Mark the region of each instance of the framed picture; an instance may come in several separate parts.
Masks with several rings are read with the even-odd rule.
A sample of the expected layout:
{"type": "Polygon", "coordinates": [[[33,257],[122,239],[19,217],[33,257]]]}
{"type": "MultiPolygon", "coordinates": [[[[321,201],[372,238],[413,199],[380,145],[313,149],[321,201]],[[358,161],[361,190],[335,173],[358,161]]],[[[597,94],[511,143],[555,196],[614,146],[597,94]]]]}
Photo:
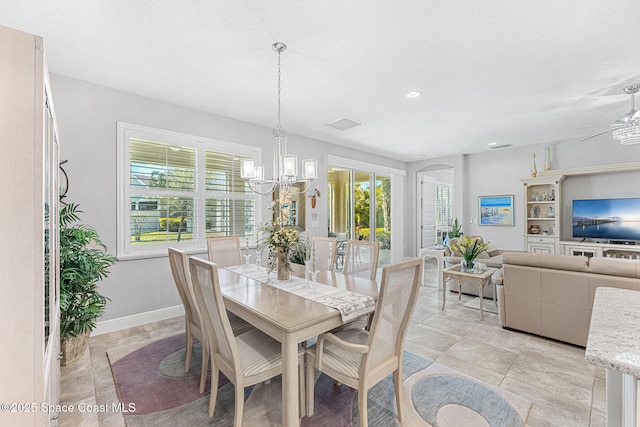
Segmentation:
{"type": "Polygon", "coordinates": [[[504,226],[514,226],[513,195],[501,195],[497,196],[479,196],[479,225],[504,226]]]}

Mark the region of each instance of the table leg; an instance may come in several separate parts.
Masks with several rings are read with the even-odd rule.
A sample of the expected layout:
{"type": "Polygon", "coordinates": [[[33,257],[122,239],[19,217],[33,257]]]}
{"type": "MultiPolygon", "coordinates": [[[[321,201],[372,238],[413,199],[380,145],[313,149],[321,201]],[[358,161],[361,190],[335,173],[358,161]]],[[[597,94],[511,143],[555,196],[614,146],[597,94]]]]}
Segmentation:
{"type": "Polygon", "coordinates": [[[483,296],[484,280],[481,279],[480,281],[479,292],[479,299],[480,297],[479,306],[480,316],[480,320],[483,321],[483,300],[484,300],[483,296]]]}
{"type": "Polygon", "coordinates": [[[447,277],[443,272],[442,285],[442,293],[443,291],[442,300],[442,305],[441,310],[444,310],[445,306],[446,298],[446,286],[449,280],[451,280],[451,277],[447,277]]]}
{"type": "Polygon", "coordinates": [[[282,372],[282,412],[283,426],[287,427],[294,426],[299,426],[300,420],[299,421],[298,380],[298,348],[297,343],[292,334],[283,333],[282,340],[282,357],[283,361],[282,372]]]}

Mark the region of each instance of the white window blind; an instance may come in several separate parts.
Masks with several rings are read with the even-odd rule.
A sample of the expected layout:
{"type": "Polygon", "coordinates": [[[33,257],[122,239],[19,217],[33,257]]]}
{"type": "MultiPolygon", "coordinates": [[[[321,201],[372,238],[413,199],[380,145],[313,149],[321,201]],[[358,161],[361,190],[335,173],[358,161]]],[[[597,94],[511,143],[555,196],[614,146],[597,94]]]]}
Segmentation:
{"type": "Polygon", "coordinates": [[[213,236],[239,236],[243,238],[253,234],[256,224],[257,195],[250,190],[240,176],[240,160],[247,157],[260,157],[257,148],[212,140],[124,123],[118,123],[118,175],[119,179],[118,228],[118,254],[119,258],[165,255],[167,246],[206,249],[206,238],[213,236]]]}

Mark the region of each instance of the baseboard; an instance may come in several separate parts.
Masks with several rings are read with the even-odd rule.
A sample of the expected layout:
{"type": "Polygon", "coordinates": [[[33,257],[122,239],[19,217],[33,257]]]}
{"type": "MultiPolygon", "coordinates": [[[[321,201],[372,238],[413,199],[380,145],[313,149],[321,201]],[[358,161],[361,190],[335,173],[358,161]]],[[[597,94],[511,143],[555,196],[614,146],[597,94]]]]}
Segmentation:
{"type": "Polygon", "coordinates": [[[109,320],[98,322],[96,328],[92,331],[91,336],[95,336],[128,328],[179,316],[184,315],[184,307],[180,305],[151,311],[109,320]]]}

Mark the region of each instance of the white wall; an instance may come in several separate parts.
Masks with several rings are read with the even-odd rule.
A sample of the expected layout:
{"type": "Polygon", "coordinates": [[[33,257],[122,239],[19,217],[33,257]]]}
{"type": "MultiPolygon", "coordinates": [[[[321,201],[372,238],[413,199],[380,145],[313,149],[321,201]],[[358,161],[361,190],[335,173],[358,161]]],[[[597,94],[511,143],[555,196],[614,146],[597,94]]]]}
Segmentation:
{"type": "MultiPolygon", "coordinates": [[[[545,144],[525,147],[491,150],[481,153],[409,163],[407,177],[410,194],[415,194],[415,177],[417,172],[433,165],[443,164],[456,167],[454,178],[455,206],[454,211],[463,223],[463,233],[473,235],[481,235],[488,241],[493,241],[500,249],[523,250],[524,219],[523,204],[523,185],[519,179],[530,177],[531,167],[531,150],[536,152],[538,173],[544,169],[545,144]],[[515,227],[478,226],[478,197],[481,196],[510,194],[514,195],[515,227]],[[458,168],[465,169],[459,173],[458,168]]],[[[608,134],[578,143],[572,141],[552,145],[552,169],[564,169],[590,166],[620,164],[640,161],[640,145],[622,146],[608,134]]],[[[572,199],[585,198],[630,197],[640,197],[640,172],[566,178],[562,185],[563,213],[570,212],[572,199]]],[[[414,198],[410,198],[411,204],[407,209],[407,222],[416,225],[417,206],[414,198]]],[[[415,248],[417,233],[415,226],[407,230],[406,240],[409,248],[415,248]]],[[[570,228],[563,222],[563,239],[569,238],[570,228]]],[[[406,255],[415,255],[414,251],[406,255]]]]}
{"type": "MultiPolygon", "coordinates": [[[[67,201],[79,203],[83,212],[81,220],[97,229],[112,254],[116,252],[116,122],[121,121],[226,141],[257,146],[263,148],[262,159],[267,168],[272,162],[272,129],[166,103],[54,74],[52,78],[53,95],[60,133],[61,158],[70,160],[65,166],[70,183],[67,201]]],[[[100,284],[100,292],[110,299],[103,321],[179,305],[180,300],[171,277],[167,257],[118,262],[111,270],[110,276],[100,284]]],[[[319,178],[315,185],[325,196],[327,184],[327,153],[404,170],[406,163],[294,135],[288,135],[289,151],[301,158],[316,158],[319,163],[319,178]]],[[[311,225],[311,212],[318,212],[318,227],[309,231],[311,235],[327,235],[327,217],[326,198],[320,197],[314,211],[307,202],[307,224],[311,225]]],[[[269,220],[268,204],[264,203],[263,221],[269,220]]]]}

